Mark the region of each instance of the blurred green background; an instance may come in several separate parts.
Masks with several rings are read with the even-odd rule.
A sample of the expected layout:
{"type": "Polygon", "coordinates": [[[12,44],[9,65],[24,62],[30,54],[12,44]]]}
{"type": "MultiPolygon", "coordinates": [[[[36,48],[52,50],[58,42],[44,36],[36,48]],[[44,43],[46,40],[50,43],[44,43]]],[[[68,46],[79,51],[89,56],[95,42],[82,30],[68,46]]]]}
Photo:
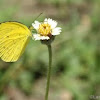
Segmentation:
{"type": "MultiPolygon", "coordinates": [[[[17,21],[22,23],[28,26],[30,26],[36,17],[41,13],[43,13],[38,19],[39,21],[43,21],[45,17],[54,19],[58,22],[60,27],[62,27],[62,31],[61,35],[57,36],[55,40],[52,45],[53,49],[53,62],[51,80],[49,100],[100,100],[100,41],[100,0],[0,0],[0,22],[11,21],[17,21]]],[[[6,63],[0,60],[0,100],[44,100],[45,89],[46,81],[46,77],[48,62],[48,53],[46,45],[41,45],[40,41],[36,41],[31,40],[28,45],[24,53],[18,61],[14,63],[6,63]]]]}

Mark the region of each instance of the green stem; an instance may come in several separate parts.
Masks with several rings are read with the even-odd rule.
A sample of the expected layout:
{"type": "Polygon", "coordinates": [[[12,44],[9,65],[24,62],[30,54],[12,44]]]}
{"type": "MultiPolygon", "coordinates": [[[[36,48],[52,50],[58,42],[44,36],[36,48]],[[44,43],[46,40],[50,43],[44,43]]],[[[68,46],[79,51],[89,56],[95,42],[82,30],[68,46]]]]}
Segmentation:
{"type": "Polygon", "coordinates": [[[48,46],[49,58],[49,64],[47,76],[47,82],[46,87],[45,100],[48,100],[49,89],[50,83],[51,70],[52,58],[52,49],[51,45],[46,45],[48,46]]]}

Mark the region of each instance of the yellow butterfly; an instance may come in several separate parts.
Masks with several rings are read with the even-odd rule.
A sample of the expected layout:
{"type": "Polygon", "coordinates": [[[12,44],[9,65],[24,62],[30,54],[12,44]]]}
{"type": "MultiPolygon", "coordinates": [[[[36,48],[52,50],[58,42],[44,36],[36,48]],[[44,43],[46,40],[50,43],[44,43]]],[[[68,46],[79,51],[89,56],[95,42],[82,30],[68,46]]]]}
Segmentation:
{"type": "Polygon", "coordinates": [[[3,22],[5,23],[1,23],[0,26],[0,56],[3,61],[8,62],[14,62],[18,60],[21,55],[24,51],[27,44],[30,38],[31,37],[32,37],[31,31],[28,29],[28,27],[18,22],[3,22]]]}

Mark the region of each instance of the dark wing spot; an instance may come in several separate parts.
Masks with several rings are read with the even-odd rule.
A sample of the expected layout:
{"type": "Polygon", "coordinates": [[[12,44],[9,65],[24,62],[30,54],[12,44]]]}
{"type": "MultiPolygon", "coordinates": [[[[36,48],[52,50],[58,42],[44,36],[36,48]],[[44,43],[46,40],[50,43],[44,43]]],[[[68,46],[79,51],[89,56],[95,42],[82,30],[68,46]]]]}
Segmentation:
{"type": "Polygon", "coordinates": [[[9,36],[6,37],[9,38],[9,36]]]}

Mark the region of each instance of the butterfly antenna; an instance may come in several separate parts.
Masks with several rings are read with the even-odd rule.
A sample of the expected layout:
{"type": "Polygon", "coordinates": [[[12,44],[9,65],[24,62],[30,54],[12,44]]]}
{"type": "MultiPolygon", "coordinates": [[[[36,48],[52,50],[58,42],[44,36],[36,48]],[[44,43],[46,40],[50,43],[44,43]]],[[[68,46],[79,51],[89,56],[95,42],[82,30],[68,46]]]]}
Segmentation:
{"type": "Polygon", "coordinates": [[[40,17],[43,13],[40,13],[34,20],[34,21],[40,17]]]}
{"type": "MultiPolygon", "coordinates": [[[[34,20],[33,22],[40,17],[43,13],[40,13],[34,20]]],[[[30,26],[29,29],[32,30],[33,28],[33,26],[30,26]]]]}

